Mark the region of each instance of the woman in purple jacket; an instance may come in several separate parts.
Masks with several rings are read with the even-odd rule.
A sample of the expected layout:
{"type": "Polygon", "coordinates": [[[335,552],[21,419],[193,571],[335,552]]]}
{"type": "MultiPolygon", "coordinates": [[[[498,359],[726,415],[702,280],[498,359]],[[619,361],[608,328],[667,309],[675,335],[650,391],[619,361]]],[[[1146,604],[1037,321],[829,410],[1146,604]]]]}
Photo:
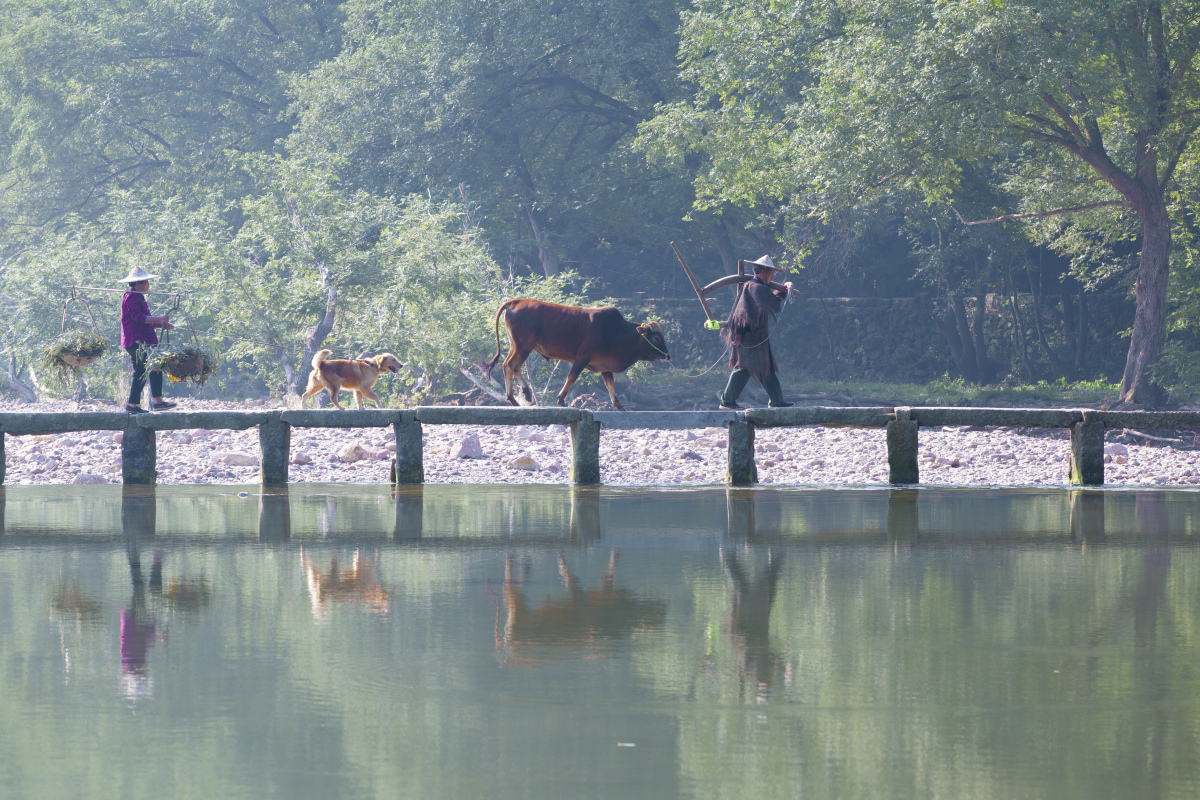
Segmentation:
{"type": "MultiPolygon", "coordinates": [[[[156,345],[158,341],[154,328],[173,329],[168,315],[152,316],[143,293],[148,292],[150,280],[157,277],[136,266],[122,281],[131,286],[122,299],[121,322],[121,345],[129,354],[133,363],[133,372],[130,392],[126,408],[130,414],[147,413],[140,405],[141,396],[147,380],[146,359],[139,351],[140,344],[156,345]]],[[[151,409],[158,411],[165,411],[175,407],[175,403],[164,401],[162,397],[163,377],[159,370],[148,372],[152,398],[151,409]]]]}

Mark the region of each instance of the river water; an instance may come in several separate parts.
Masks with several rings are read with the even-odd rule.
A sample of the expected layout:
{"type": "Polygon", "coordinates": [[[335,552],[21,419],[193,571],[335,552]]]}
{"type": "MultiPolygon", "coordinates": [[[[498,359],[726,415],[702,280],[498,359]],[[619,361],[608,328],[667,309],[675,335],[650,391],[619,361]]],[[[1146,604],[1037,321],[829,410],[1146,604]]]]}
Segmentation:
{"type": "Polygon", "coordinates": [[[304,485],[278,495],[211,487],[10,487],[3,491],[0,543],[0,798],[783,798],[1194,798],[1200,790],[1200,493],[997,489],[821,490],[786,489],[582,490],[551,486],[424,486],[391,493],[387,487],[304,485]]]}

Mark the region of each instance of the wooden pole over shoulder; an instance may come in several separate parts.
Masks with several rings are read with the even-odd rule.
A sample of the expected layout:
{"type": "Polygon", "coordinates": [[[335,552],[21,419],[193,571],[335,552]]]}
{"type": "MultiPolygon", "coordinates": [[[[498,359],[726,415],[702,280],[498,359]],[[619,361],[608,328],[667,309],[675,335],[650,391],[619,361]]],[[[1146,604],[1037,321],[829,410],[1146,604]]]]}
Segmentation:
{"type": "Polygon", "coordinates": [[[672,247],[702,305],[708,321],[715,319],[709,307],[705,296],[702,290],[676,246],[674,242],[670,242],[672,247]]]}

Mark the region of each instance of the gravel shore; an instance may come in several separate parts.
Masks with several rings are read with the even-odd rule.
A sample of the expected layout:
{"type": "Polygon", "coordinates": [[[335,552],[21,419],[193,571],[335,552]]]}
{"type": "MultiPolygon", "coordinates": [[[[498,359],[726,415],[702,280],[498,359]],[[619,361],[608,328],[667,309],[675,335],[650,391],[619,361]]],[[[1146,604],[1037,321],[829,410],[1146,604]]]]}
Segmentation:
{"type": "MultiPolygon", "coordinates": [[[[1033,429],[927,428],[920,431],[921,481],[930,485],[1065,485],[1069,436],[1066,431],[1033,429]]],[[[428,483],[564,483],[568,478],[570,452],[569,434],[565,426],[529,427],[439,426],[425,426],[425,474],[428,483]]],[[[888,481],[884,430],[814,428],[764,429],[755,434],[760,483],[767,484],[885,485],[888,481]]],[[[721,427],[683,431],[605,431],[601,437],[602,483],[614,485],[686,485],[724,482],[727,432],[721,427]]],[[[6,436],[7,485],[121,482],[120,434],[109,431],[35,436],[6,436]]],[[[390,428],[372,429],[294,429],[290,478],[294,482],[386,483],[395,445],[390,428]]],[[[190,430],[159,433],[158,452],[159,484],[244,484],[257,482],[257,431],[190,430]]],[[[1106,444],[1106,485],[1200,485],[1200,451],[1193,449],[1191,433],[1183,433],[1177,446],[1111,433],[1106,444]]],[[[46,402],[37,404],[0,403],[0,411],[113,411],[117,405],[46,402]]],[[[178,410],[260,410],[276,404],[184,400],[178,410]]]]}

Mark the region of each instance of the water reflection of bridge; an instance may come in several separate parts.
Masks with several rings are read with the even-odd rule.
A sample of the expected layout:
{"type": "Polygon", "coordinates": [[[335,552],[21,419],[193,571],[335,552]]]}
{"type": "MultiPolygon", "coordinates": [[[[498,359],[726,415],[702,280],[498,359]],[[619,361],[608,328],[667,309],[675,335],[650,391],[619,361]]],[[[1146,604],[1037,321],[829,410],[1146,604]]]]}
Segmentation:
{"type": "Polygon", "coordinates": [[[661,533],[768,542],[787,547],[906,544],[914,546],[967,542],[979,546],[1018,539],[1024,544],[1127,543],[1152,528],[1182,546],[1198,540],[1200,493],[1185,491],[1132,491],[1069,489],[955,489],[913,488],[825,490],[742,488],[635,490],[592,487],[456,487],[450,486],[306,487],[269,489],[236,497],[188,487],[85,487],[78,497],[40,488],[0,490],[0,545],[68,538],[82,545],[115,536],[167,534],[170,541],[244,541],[251,536],[263,544],[322,538],[345,544],[377,544],[381,539],[428,548],[505,547],[512,545],[585,546],[609,537],[661,533]]]}

